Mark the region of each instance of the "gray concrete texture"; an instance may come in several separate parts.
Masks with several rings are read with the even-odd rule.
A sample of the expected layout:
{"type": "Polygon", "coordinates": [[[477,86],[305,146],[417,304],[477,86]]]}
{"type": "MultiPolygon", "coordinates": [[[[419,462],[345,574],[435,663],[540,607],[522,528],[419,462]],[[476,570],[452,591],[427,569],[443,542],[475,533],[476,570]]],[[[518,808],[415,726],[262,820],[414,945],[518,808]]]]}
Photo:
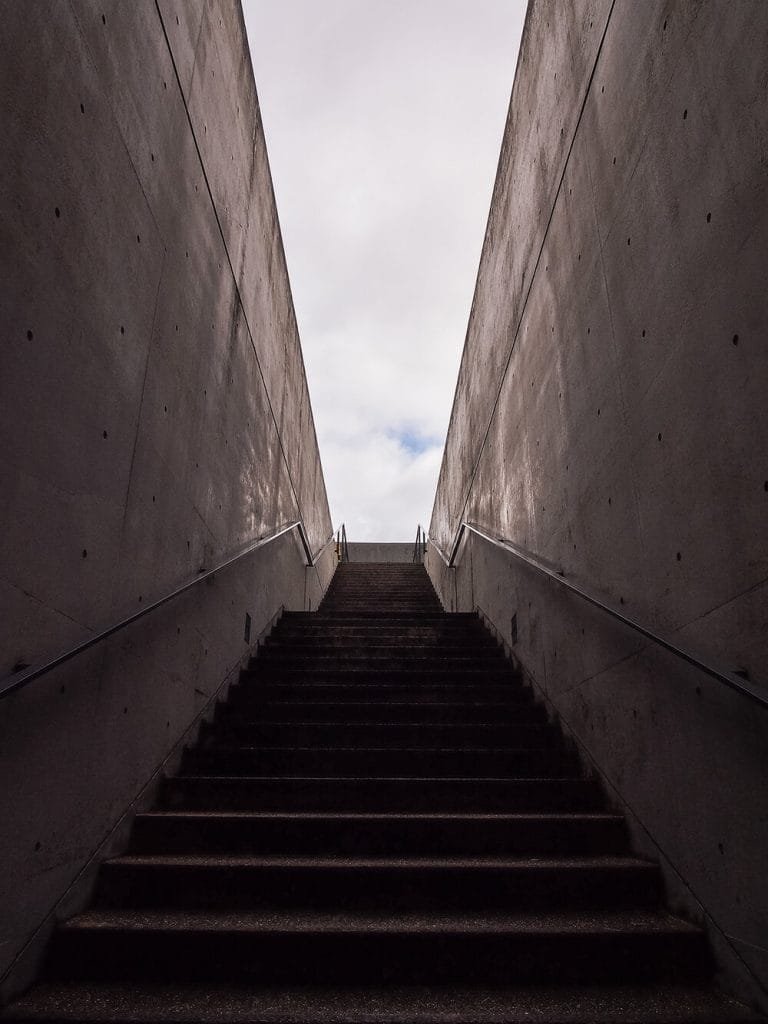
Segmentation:
{"type": "MultiPolygon", "coordinates": [[[[21,663],[36,664],[148,603],[283,523],[303,519],[313,551],[320,549],[332,530],[242,15],[235,0],[42,0],[34,4],[2,0],[0,69],[3,145],[0,149],[0,317],[5,337],[0,355],[1,675],[21,663]]],[[[0,931],[0,973],[9,964],[211,696],[247,653],[243,621],[249,612],[253,641],[283,607],[316,607],[336,565],[332,546],[314,569],[305,569],[298,538],[291,533],[105,644],[2,702],[1,719],[4,906],[0,931]]]]}
{"type": "Polygon", "coordinates": [[[414,554],[415,542],[349,542],[348,547],[350,562],[387,563],[412,563],[414,554]]]}
{"type": "MultiPolygon", "coordinates": [[[[768,4],[743,0],[728,5],[667,0],[581,0],[568,4],[536,0],[529,7],[430,531],[441,550],[449,551],[462,518],[474,522],[561,567],[570,578],[636,619],[761,682],[767,682],[768,548],[764,526],[768,504],[764,449],[768,432],[765,268],[768,264],[767,105],[765,101],[768,4]]],[[[640,646],[618,628],[473,536],[453,574],[430,548],[427,563],[446,608],[483,608],[506,642],[513,643],[512,616],[518,617],[515,654],[638,821],[637,834],[664,856],[671,893],[706,920],[732,981],[764,1003],[768,978],[768,918],[765,717],[755,706],[640,646]]]]}

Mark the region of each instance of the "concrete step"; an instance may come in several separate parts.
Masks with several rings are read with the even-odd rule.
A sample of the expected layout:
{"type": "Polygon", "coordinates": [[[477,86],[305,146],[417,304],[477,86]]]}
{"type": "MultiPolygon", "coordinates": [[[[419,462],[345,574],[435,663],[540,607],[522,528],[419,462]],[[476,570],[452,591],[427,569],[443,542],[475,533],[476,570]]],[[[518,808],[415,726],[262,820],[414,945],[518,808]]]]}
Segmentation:
{"type": "Polygon", "coordinates": [[[378,620],[374,617],[354,620],[337,617],[321,620],[281,620],[270,635],[275,638],[328,637],[366,637],[415,638],[418,642],[423,637],[453,639],[459,641],[470,639],[476,642],[494,643],[477,618],[456,622],[443,618],[420,622],[409,620],[398,623],[390,619],[378,620]]]}
{"type": "Polygon", "coordinates": [[[446,680],[442,676],[428,683],[421,674],[415,679],[403,674],[396,675],[397,682],[378,682],[368,674],[360,674],[365,677],[358,680],[342,673],[328,673],[329,679],[317,678],[317,674],[302,676],[282,672],[280,675],[244,676],[244,686],[232,686],[230,700],[238,708],[274,700],[315,700],[341,702],[347,700],[357,702],[366,701],[387,703],[391,700],[418,703],[454,702],[470,695],[477,701],[515,705],[528,705],[533,702],[529,691],[516,684],[514,680],[494,682],[495,677],[488,674],[479,674],[446,680]]]}
{"type": "Polygon", "coordinates": [[[508,811],[544,813],[567,811],[595,811],[603,805],[602,793],[594,780],[577,777],[528,779],[475,777],[463,778],[376,776],[361,778],[325,774],[321,776],[179,776],[166,779],[161,788],[163,807],[170,809],[246,811],[308,811],[431,812],[508,811]]]}
{"type": "Polygon", "coordinates": [[[250,722],[236,719],[228,724],[221,723],[204,725],[200,738],[201,748],[212,749],[224,745],[273,746],[331,748],[341,745],[349,747],[421,748],[475,746],[520,750],[547,747],[560,750],[563,746],[562,734],[552,725],[468,724],[460,722],[454,724],[332,721],[328,722],[302,722],[273,720],[250,722]]]}
{"type": "Polygon", "coordinates": [[[53,938],[45,972],[48,979],[181,981],[311,985],[350,984],[450,984],[489,985],[517,983],[562,983],[699,981],[711,966],[701,931],[665,913],[642,910],[631,911],[477,915],[457,912],[367,914],[362,912],[136,911],[94,909],[60,926],[53,938]]]}
{"type": "Polygon", "coordinates": [[[301,652],[305,655],[309,652],[332,652],[359,648],[365,651],[388,653],[401,649],[417,647],[425,651],[436,649],[451,652],[482,653],[489,650],[499,650],[498,646],[489,636],[483,637],[467,632],[457,635],[441,634],[430,629],[418,631],[372,630],[365,631],[360,627],[350,631],[336,630],[332,633],[321,632],[294,632],[289,636],[277,631],[273,632],[260,649],[259,654],[274,649],[301,652]]]}
{"type": "Polygon", "coordinates": [[[443,611],[435,595],[416,588],[393,588],[388,590],[378,587],[370,586],[364,587],[341,587],[328,592],[319,609],[324,615],[335,606],[347,604],[351,606],[360,603],[379,607],[384,611],[388,610],[391,606],[401,604],[413,605],[417,611],[443,611]]]}
{"type": "Polygon", "coordinates": [[[544,706],[533,702],[487,701],[465,699],[475,696],[475,691],[464,690],[461,694],[463,700],[415,700],[398,699],[373,701],[369,700],[349,699],[342,702],[315,697],[311,699],[253,700],[239,707],[233,703],[219,704],[215,712],[215,722],[227,723],[236,721],[255,723],[270,719],[324,723],[342,721],[346,723],[364,722],[384,724],[390,723],[429,724],[500,724],[513,725],[545,724],[547,720],[544,706]]]}
{"type": "Polygon", "coordinates": [[[470,624],[480,624],[476,613],[450,613],[431,610],[404,615],[393,612],[383,612],[375,609],[363,614],[355,610],[340,610],[332,614],[322,610],[315,612],[284,612],[279,624],[311,624],[316,627],[339,624],[344,625],[371,625],[378,624],[386,627],[401,626],[408,627],[429,625],[446,626],[450,628],[465,627],[470,624]]]}
{"type": "Polygon", "coordinates": [[[437,643],[431,646],[385,645],[341,645],[314,647],[310,650],[303,646],[273,643],[265,646],[257,658],[251,660],[249,668],[254,669],[269,666],[287,666],[323,669],[334,668],[362,668],[371,667],[380,670],[435,670],[448,668],[459,669],[485,669],[498,664],[506,673],[510,673],[510,665],[499,648],[488,646],[474,648],[465,645],[457,650],[448,649],[437,643]]]}
{"type": "Polygon", "coordinates": [[[269,658],[259,659],[255,667],[244,669],[241,674],[241,683],[247,684],[249,680],[275,677],[335,682],[378,682],[391,684],[449,682],[456,684],[519,682],[520,678],[506,659],[493,657],[484,661],[457,662],[450,659],[407,659],[393,658],[365,659],[330,659],[324,664],[322,659],[298,659],[285,661],[269,658]]]}
{"type": "Polygon", "coordinates": [[[361,606],[373,611],[385,613],[407,608],[421,614],[428,612],[435,614],[443,613],[443,609],[434,597],[428,598],[416,592],[389,593],[385,596],[371,587],[356,591],[337,592],[326,597],[319,609],[320,614],[325,615],[332,614],[337,611],[353,611],[361,606]]]}
{"type": "Polygon", "coordinates": [[[476,912],[551,908],[602,909],[655,906],[660,895],[660,874],[657,865],[631,857],[604,857],[513,859],[496,856],[423,858],[301,856],[263,857],[199,855],[135,855],[116,858],[103,865],[95,901],[100,906],[154,909],[187,907],[191,909],[286,908],[396,910],[439,910],[447,906],[476,912]]]}
{"type": "Polygon", "coordinates": [[[338,777],[383,776],[399,775],[450,778],[474,777],[533,778],[578,776],[581,772],[578,760],[571,751],[546,747],[514,751],[503,748],[439,748],[289,747],[218,746],[210,749],[187,749],[184,753],[181,769],[182,774],[240,776],[258,775],[299,776],[326,774],[338,777]]]}
{"type": "Polygon", "coordinates": [[[627,853],[627,833],[623,817],[602,811],[585,812],[527,813],[429,812],[413,813],[244,811],[188,810],[151,811],[136,816],[130,851],[136,854],[192,855],[196,854],[239,855],[397,857],[502,856],[506,857],[617,856],[627,853]]]}
{"type": "Polygon", "coordinates": [[[404,599],[421,601],[425,606],[434,605],[440,606],[433,589],[429,586],[418,583],[399,582],[385,583],[370,580],[366,582],[335,582],[330,586],[323,602],[323,609],[325,604],[333,599],[338,600],[342,598],[380,598],[382,602],[389,602],[404,599]]]}
{"type": "Polygon", "coordinates": [[[44,1022],[51,1024],[219,1024],[330,1024],[443,1024],[635,1024],[753,1024],[764,1019],[738,1003],[701,986],[667,983],[644,986],[609,985],[499,986],[486,990],[449,984],[436,987],[421,985],[401,987],[376,985],[342,988],[327,986],[276,987],[149,984],[132,982],[121,984],[40,984],[0,1016],[5,1024],[44,1022]]]}

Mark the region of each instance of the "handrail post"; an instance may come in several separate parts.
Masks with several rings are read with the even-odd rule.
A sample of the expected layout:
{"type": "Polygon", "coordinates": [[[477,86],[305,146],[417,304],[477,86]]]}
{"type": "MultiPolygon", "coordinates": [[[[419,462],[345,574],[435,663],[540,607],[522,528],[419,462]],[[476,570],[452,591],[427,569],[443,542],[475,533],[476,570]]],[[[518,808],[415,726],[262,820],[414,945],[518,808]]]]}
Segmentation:
{"type": "Polygon", "coordinates": [[[426,550],[427,535],[421,524],[418,524],[416,537],[414,545],[412,560],[415,563],[423,563],[426,550]]]}
{"type": "Polygon", "coordinates": [[[459,549],[467,524],[465,521],[462,521],[455,538],[447,563],[448,568],[455,568],[455,565],[459,549]]]}
{"type": "Polygon", "coordinates": [[[345,523],[342,523],[341,530],[341,551],[340,560],[343,562],[349,562],[349,555],[348,546],[345,523]]]}
{"type": "Polygon", "coordinates": [[[300,539],[305,555],[307,567],[311,567],[315,564],[308,538],[304,528],[303,523],[299,520],[297,527],[300,539]]]}

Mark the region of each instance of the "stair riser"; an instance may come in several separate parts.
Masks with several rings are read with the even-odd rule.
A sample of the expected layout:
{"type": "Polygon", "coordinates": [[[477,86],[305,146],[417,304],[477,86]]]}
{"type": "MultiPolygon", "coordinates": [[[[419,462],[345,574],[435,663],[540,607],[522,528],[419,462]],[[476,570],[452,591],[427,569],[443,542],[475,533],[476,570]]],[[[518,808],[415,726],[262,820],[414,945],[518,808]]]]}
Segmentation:
{"type": "Polygon", "coordinates": [[[321,614],[331,616],[336,614],[351,615],[365,615],[370,613],[378,615],[409,615],[414,614],[419,617],[439,614],[441,610],[439,605],[432,605],[420,599],[414,599],[402,598],[398,600],[384,600],[369,596],[357,599],[351,598],[341,598],[324,602],[320,610],[321,614]]]}
{"type": "Polygon", "coordinates": [[[444,910],[448,905],[458,910],[494,912],[565,908],[611,909],[652,906],[659,898],[659,873],[652,869],[609,870],[604,868],[531,870],[446,868],[442,869],[392,868],[317,868],[150,867],[133,867],[107,864],[102,868],[96,900],[101,907],[220,909],[270,909],[311,908],[318,910],[444,910]]]}
{"type": "Polygon", "coordinates": [[[410,575],[401,573],[376,573],[357,576],[353,576],[342,573],[337,573],[332,580],[326,594],[341,592],[353,591],[370,587],[385,593],[413,591],[435,600],[436,596],[435,591],[427,575],[414,572],[410,575]]]}
{"type": "Polygon", "coordinates": [[[343,633],[310,635],[298,634],[288,637],[282,634],[274,634],[267,639],[258,654],[280,650],[289,653],[299,652],[303,655],[342,652],[359,649],[383,653],[402,651],[409,648],[426,651],[437,650],[447,653],[455,652],[460,655],[465,653],[499,651],[498,645],[488,639],[484,642],[474,637],[443,637],[424,633],[418,636],[402,635],[389,631],[385,633],[372,631],[367,633],[343,633]]]}
{"type": "Polygon", "coordinates": [[[299,934],[276,931],[260,935],[231,931],[213,933],[190,931],[166,933],[149,929],[117,931],[63,929],[55,937],[46,974],[52,978],[175,981],[287,984],[507,984],[620,982],[694,979],[702,975],[706,957],[702,941],[691,936],[623,932],[595,934],[408,934],[323,932],[299,934]]]}
{"type": "Polygon", "coordinates": [[[380,857],[451,856],[554,856],[621,855],[627,850],[627,836],[623,820],[616,818],[533,818],[517,823],[502,819],[470,820],[432,819],[358,819],[318,818],[314,819],[211,817],[149,815],[137,817],[131,844],[132,853],[180,855],[228,853],[253,856],[292,855],[380,857]]]}
{"type": "Polygon", "coordinates": [[[433,602],[437,601],[435,592],[429,581],[397,576],[393,577],[376,577],[356,580],[335,578],[330,585],[326,593],[326,600],[341,595],[350,595],[374,593],[385,599],[402,595],[409,596],[413,595],[422,600],[433,602]]]}
{"type": "Polygon", "coordinates": [[[337,613],[350,614],[357,614],[374,613],[378,615],[387,614],[406,614],[417,613],[420,617],[429,614],[439,614],[441,610],[439,605],[427,602],[419,598],[409,598],[404,596],[398,599],[385,600],[371,595],[366,595],[358,598],[348,597],[341,597],[324,602],[319,612],[324,615],[332,615],[337,613]]]}
{"type": "Polygon", "coordinates": [[[327,619],[322,623],[308,622],[288,623],[281,621],[270,635],[270,639],[288,642],[305,640],[319,641],[341,639],[369,639],[379,637],[417,643],[440,640],[460,644],[464,642],[486,645],[495,643],[478,623],[453,623],[437,622],[414,624],[411,620],[398,625],[388,621],[378,622],[367,620],[356,623],[341,619],[327,619]]]}
{"type": "Polygon", "coordinates": [[[343,650],[303,653],[294,649],[289,652],[281,647],[267,646],[249,666],[249,672],[263,668],[289,667],[293,669],[326,670],[371,668],[380,671],[442,671],[455,672],[463,670],[511,672],[509,664],[497,649],[488,649],[478,652],[471,651],[453,654],[438,646],[431,651],[422,647],[409,649],[393,645],[388,652],[379,648],[368,652],[358,646],[343,650]]]}
{"type": "Polygon", "coordinates": [[[268,702],[289,700],[342,703],[346,701],[357,703],[365,701],[390,703],[389,701],[416,703],[463,702],[469,697],[473,702],[502,702],[525,707],[532,699],[529,693],[513,684],[496,686],[473,683],[459,685],[446,683],[380,684],[362,680],[356,683],[308,682],[279,682],[263,678],[258,682],[244,689],[233,688],[230,703],[241,710],[268,702]]]}
{"type": "Polygon", "coordinates": [[[374,612],[381,614],[404,612],[416,612],[421,615],[430,614],[434,616],[443,613],[439,603],[416,595],[403,594],[386,598],[369,592],[345,595],[338,594],[326,599],[319,610],[322,615],[327,616],[341,612],[345,614],[360,612],[374,612]]]}
{"type": "Polygon", "coordinates": [[[325,632],[314,634],[296,632],[288,637],[278,630],[267,638],[260,649],[259,654],[280,651],[287,655],[299,653],[303,656],[317,653],[355,650],[359,648],[365,653],[380,653],[388,656],[399,651],[415,656],[422,652],[429,654],[435,651],[442,651],[451,656],[470,656],[476,652],[481,654],[492,653],[503,654],[502,648],[488,637],[466,634],[462,636],[440,635],[434,631],[423,631],[416,635],[390,630],[371,630],[364,632],[358,628],[355,632],[336,631],[332,636],[325,632]]]}
{"type": "Polygon", "coordinates": [[[287,724],[265,721],[263,724],[251,723],[206,725],[201,733],[201,745],[208,749],[235,745],[335,748],[341,742],[344,746],[355,747],[412,748],[459,747],[464,746],[506,748],[513,750],[549,749],[556,750],[562,749],[564,741],[552,726],[504,726],[438,725],[358,724],[347,722],[320,724],[287,724]]]}
{"type": "Polygon", "coordinates": [[[537,813],[580,812],[597,810],[602,801],[596,785],[584,780],[543,780],[503,781],[476,779],[471,780],[351,779],[197,779],[180,777],[166,780],[162,788],[163,804],[166,809],[248,811],[412,813],[509,813],[524,812],[537,813]]]}
{"type": "Polygon", "coordinates": [[[471,627],[476,629],[481,628],[475,615],[460,616],[450,613],[427,611],[401,613],[397,611],[364,610],[357,608],[353,610],[339,610],[327,613],[322,610],[318,612],[306,612],[286,613],[281,621],[288,625],[309,625],[322,630],[330,626],[380,626],[384,628],[426,626],[445,626],[450,629],[457,629],[471,627]],[[290,614],[290,619],[285,618],[290,614]]]}
{"type": "Polygon", "coordinates": [[[322,724],[334,722],[357,723],[464,724],[494,724],[505,723],[510,727],[546,724],[546,712],[541,704],[502,704],[450,702],[435,703],[427,701],[419,703],[355,702],[291,701],[265,702],[253,702],[250,708],[239,708],[221,704],[216,707],[215,721],[223,723],[238,722],[257,722],[267,719],[274,719],[322,724]]]}
{"type": "Polygon", "coordinates": [[[322,611],[326,611],[327,606],[343,603],[348,604],[361,601],[384,607],[390,604],[403,602],[417,605],[422,612],[426,610],[443,611],[433,591],[429,592],[426,588],[410,587],[394,583],[390,589],[379,586],[346,586],[330,588],[321,606],[322,611]]]}
{"type": "Polygon", "coordinates": [[[359,591],[348,594],[334,594],[326,597],[318,610],[318,614],[323,617],[333,617],[340,615],[367,614],[371,613],[383,616],[394,614],[414,614],[420,618],[428,617],[439,618],[445,614],[444,609],[434,597],[429,598],[404,592],[396,595],[386,596],[370,592],[359,591]]]}
{"type": "Polygon", "coordinates": [[[383,602],[402,600],[419,602],[422,608],[433,607],[437,610],[442,610],[434,591],[431,587],[416,585],[410,581],[391,580],[388,585],[384,582],[367,584],[363,582],[347,583],[333,583],[329,588],[323,602],[323,608],[326,602],[336,602],[342,600],[353,600],[357,598],[369,599],[374,598],[383,602]]]}
{"type": "Polygon", "coordinates": [[[515,752],[479,751],[424,751],[332,749],[306,749],[275,751],[246,748],[236,749],[192,750],[186,752],[183,760],[182,773],[202,775],[301,775],[325,774],[347,776],[415,775],[460,778],[464,777],[529,778],[578,776],[580,769],[576,757],[546,749],[515,752]]]}
{"type": "Polygon", "coordinates": [[[495,662],[486,668],[477,667],[453,669],[442,667],[437,663],[411,668],[396,665],[384,666],[363,665],[359,667],[340,665],[336,667],[314,666],[310,664],[301,667],[265,661],[258,669],[248,669],[241,672],[242,687],[232,688],[234,697],[254,684],[277,683],[334,683],[338,685],[353,685],[374,684],[380,686],[416,686],[420,692],[429,687],[442,689],[448,686],[484,686],[506,687],[508,691],[516,692],[527,699],[531,699],[531,691],[524,688],[515,674],[504,665],[498,666],[495,662]]]}

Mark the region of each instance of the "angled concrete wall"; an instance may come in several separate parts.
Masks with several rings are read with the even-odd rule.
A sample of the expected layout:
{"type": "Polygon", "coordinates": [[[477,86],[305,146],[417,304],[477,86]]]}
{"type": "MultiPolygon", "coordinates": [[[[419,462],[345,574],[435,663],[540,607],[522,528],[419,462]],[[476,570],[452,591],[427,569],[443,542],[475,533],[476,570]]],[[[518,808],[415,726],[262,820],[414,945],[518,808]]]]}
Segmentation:
{"type": "MultiPolygon", "coordinates": [[[[284,523],[303,519],[313,551],[320,549],[332,531],[241,10],[236,0],[42,0],[36,4],[0,3],[0,97],[4,138],[0,152],[0,315],[4,336],[0,355],[1,675],[21,664],[35,664],[148,603],[284,523]]],[[[4,905],[0,930],[0,973],[14,958],[221,684],[232,678],[247,650],[245,615],[251,616],[251,645],[284,607],[317,607],[335,565],[332,546],[309,571],[295,534],[288,534],[209,583],[0,704],[4,905]]]]}
{"type": "MultiPolygon", "coordinates": [[[[533,0],[528,13],[430,531],[432,540],[447,553],[464,518],[541,556],[617,608],[767,686],[768,476],[764,454],[768,429],[767,268],[768,262],[767,110],[764,54],[768,45],[768,4],[743,0],[728,4],[682,0],[533,0]]],[[[637,845],[664,858],[672,902],[707,924],[734,986],[763,1001],[768,980],[768,895],[763,866],[768,843],[766,713],[710,680],[646,649],[620,628],[473,536],[453,573],[430,547],[428,567],[447,608],[482,610],[634,817],[637,845]]]]}

